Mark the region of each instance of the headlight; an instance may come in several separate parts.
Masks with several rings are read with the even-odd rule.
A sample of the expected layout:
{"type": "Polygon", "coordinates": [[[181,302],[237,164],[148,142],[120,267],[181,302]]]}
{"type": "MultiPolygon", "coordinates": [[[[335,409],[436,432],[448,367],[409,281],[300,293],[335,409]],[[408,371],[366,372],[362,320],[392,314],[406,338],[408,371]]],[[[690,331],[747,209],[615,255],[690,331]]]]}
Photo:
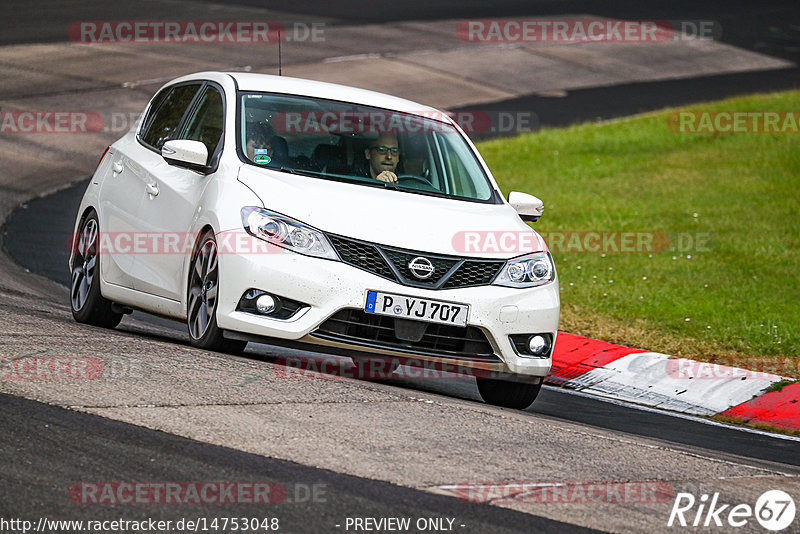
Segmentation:
{"type": "Polygon", "coordinates": [[[241,216],[244,227],[247,232],[255,237],[301,254],[339,261],[338,256],[323,233],[291,218],[257,207],[244,207],[241,211],[241,216]]]}
{"type": "Polygon", "coordinates": [[[508,260],[500,273],[492,284],[509,287],[533,287],[545,284],[554,280],[555,276],[555,269],[551,255],[545,251],[508,260]]]}

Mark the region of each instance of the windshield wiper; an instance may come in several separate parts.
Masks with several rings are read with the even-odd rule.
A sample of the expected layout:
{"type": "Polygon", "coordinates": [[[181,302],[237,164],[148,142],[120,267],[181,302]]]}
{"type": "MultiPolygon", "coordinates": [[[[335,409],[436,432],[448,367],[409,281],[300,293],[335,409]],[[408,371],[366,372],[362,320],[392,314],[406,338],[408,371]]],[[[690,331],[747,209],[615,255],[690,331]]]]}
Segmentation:
{"type": "Polygon", "coordinates": [[[282,166],[278,169],[282,172],[285,172],[293,174],[302,174],[299,171],[291,167],[286,166],[282,166]]]}
{"type": "Polygon", "coordinates": [[[453,197],[444,192],[427,190],[425,189],[419,189],[407,187],[397,187],[396,185],[392,188],[399,191],[427,196],[442,198],[453,198],[453,197]]]}

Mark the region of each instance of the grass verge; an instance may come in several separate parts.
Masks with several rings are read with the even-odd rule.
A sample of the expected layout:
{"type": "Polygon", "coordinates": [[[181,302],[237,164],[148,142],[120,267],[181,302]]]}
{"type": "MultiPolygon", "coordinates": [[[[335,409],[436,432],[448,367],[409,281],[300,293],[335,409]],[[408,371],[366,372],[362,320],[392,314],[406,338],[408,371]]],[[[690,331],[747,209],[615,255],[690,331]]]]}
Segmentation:
{"type": "Polygon", "coordinates": [[[724,416],[712,416],[711,419],[721,422],[730,424],[746,426],[752,428],[769,432],[784,434],[792,436],[800,436],[800,430],[775,426],[759,423],[752,423],[748,421],[724,416]]]}
{"type": "MultiPolygon", "coordinates": [[[[503,190],[531,192],[545,201],[546,212],[534,228],[544,235],[553,252],[561,281],[562,330],[656,351],[796,377],[800,376],[800,133],[678,133],[670,125],[671,109],[620,120],[579,125],[480,143],[479,148],[503,190]],[[619,252],[622,234],[633,236],[634,252],[619,252]]],[[[729,99],[680,109],[697,111],[800,111],[800,90],[729,99]]]]}

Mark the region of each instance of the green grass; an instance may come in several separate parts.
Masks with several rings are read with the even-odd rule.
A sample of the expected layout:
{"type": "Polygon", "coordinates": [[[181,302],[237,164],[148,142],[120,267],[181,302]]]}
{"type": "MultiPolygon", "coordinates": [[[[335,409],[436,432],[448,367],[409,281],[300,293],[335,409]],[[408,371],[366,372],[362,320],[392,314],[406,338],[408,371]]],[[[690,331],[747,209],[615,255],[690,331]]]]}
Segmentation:
{"type": "Polygon", "coordinates": [[[795,384],[800,382],[793,380],[781,380],[771,384],[771,385],[764,390],[764,393],[775,392],[780,392],[784,387],[795,384]]]}
{"type": "MultiPolygon", "coordinates": [[[[664,232],[672,238],[669,250],[650,253],[605,253],[553,251],[561,283],[562,329],[644,348],[707,359],[738,358],[727,363],[742,365],[741,359],[783,356],[796,363],[800,354],[800,134],[784,133],[691,134],[672,131],[667,123],[671,110],[621,120],[580,125],[480,143],[480,150],[504,191],[518,190],[535,194],[545,202],[545,216],[532,227],[543,233],[571,231],[664,232]],[[676,238],[699,235],[712,238],[706,247],[681,250],[676,246],[676,238]]],[[[712,110],[800,111],[800,90],[725,100],[681,109],[712,110]]],[[[771,369],[791,376],[791,369],[771,369]]],[[[797,371],[797,363],[787,366],[797,371]]]]}

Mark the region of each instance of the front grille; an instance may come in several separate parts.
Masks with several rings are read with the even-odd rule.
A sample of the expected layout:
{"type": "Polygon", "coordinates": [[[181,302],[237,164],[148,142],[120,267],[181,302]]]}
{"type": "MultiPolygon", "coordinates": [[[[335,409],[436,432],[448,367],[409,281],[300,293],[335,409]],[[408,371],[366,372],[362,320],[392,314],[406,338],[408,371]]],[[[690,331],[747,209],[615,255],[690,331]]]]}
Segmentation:
{"type": "Polygon", "coordinates": [[[408,286],[432,289],[447,289],[487,285],[491,283],[505,264],[503,260],[478,260],[448,256],[434,255],[425,252],[385,247],[338,236],[328,235],[329,239],[343,261],[355,267],[408,286]],[[429,279],[417,279],[407,265],[416,257],[423,257],[429,260],[435,269],[429,279]]]}
{"type": "Polygon", "coordinates": [[[481,361],[500,362],[486,336],[480,329],[471,326],[463,327],[432,323],[424,325],[424,333],[418,341],[411,341],[398,338],[395,334],[395,317],[371,314],[358,309],[345,309],[337,313],[326,321],[312,334],[320,338],[336,341],[417,354],[481,361]]]}
{"type": "Polygon", "coordinates": [[[450,288],[488,285],[493,280],[497,273],[503,266],[506,263],[502,261],[465,261],[453,275],[444,283],[444,288],[450,288]]]}
{"type": "Polygon", "coordinates": [[[397,280],[388,264],[375,246],[365,243],[354,241],[333,236],[328,236],[331,242],[341,258],[344,262],[389,279],[397,280]]]}

